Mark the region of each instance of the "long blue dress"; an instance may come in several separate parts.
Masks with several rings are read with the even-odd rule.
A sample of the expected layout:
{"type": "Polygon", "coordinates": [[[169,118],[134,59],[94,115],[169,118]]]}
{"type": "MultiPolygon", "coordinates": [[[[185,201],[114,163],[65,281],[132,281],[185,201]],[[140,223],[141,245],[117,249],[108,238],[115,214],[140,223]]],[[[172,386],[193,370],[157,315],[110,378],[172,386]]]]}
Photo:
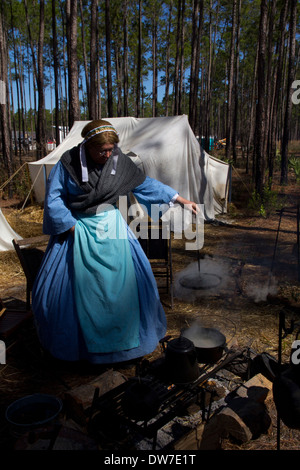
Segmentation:
{"type": "MultiPolygon", "coordinates": [[[[44,233],[51,235],[46,252],[32,291],[32,305],[39,339],[44,348],[56,358],[69,361],[87,360],[92,363],[104,364],[126,361],[146,355],[154,351],[159,341],[166,333],[166,319],[150,264],[139,242],[121,215],[119,210],[114,206],[93,216],[71,212],[66,203],[68,194],[81,194],[81,190],[76,184],[62,164],[58,162],[52,170],[47,183],[44,210],[44,233]],[[75,236],[67,231],[75,225],[75,236]]],[[[170,203],[177,191],[147,176],[145,181],[133,190],[138,201],[148,207],[152,204],[166,205],[170,203]]]]}

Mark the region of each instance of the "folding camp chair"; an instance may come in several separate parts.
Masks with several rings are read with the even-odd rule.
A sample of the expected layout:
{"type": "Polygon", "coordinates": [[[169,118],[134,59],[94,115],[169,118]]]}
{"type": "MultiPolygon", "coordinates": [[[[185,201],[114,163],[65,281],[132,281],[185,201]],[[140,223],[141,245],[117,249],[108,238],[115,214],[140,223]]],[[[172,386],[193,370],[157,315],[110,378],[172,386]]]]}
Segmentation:
{"type": "Polygon", "coordinates": [[[20,239],[22,240],[13,239],[13,245],[17,254],[25,275],[26,277],[26,310],[31,310],[31,294],[34,282],[40,266],[43,256],[49,240],[49,235],[42,235],[35,237],[20,239]]]}
{"type": "Polygon", "coordinates": [[[153,273],[157,281],[159,290],[170,293],[171,301],[171,308],[173,308],[173,284],[172,261],[172,252],[170,228],[170,224],[161,222],[157,224],[152,223],[149,221],[140,223],[140,230],[137,234],[140,243],[151,265],[153,273]],[[158,282],[159,279],[165,282],[158,282]]]}

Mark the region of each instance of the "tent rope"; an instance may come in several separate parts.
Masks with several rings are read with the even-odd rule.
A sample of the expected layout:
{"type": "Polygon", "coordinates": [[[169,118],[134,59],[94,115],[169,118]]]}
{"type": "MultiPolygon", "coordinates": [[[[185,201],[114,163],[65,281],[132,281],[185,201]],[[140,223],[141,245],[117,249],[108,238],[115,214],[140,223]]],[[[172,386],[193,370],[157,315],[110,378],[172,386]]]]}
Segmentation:
{"type": "Polygon", "coordinates": [[[39,176],[40,173],[43,168],[43,166],[41,165],[35,178],[31,186],[27,196],[25,199],[25,200],[20,210],[22,211],[24,208],[30,195],[32,191],[36,181],[39,176]]]}
{"type": "Polygon", "coordinates": [[[12,175],[11,175],[9,179],[3,183],[0,187],[0,191],[2,191],[6,185],[10,183],[10,182],[15,176],[27,163],[26,161],[25,163],[23,163],[19,169],[12,175]]]}
{"type": "MultiPolygon", "coordinates": [[[[39,176],[41,171],[43,168],[43,166],[41,166],[32,184],[28,193],[22,206],[20,210],[20,212],[23,211],[24,208],[32,191],[36,181],[39,176]]],[[[25,162],[7,181],[0,186],[0,190],[1,192],[4,188],[24,166],[27,165],[27,162],[25,162]]]]}

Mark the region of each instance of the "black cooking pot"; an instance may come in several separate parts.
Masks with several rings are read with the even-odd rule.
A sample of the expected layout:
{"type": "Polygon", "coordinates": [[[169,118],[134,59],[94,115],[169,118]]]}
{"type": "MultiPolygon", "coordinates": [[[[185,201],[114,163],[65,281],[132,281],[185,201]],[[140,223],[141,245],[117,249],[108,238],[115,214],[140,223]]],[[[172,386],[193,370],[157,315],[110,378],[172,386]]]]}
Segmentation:
{"type": "Polygon", "coordinates": [[[146,420],[151,418],[155,416],[158,412],[160,404],[160,400],[157,393],[152,386],[149,380],[141,378],[133,378],[128,386],[123,395],[121,405],[124,412],[127,416],[133,419],[140,420],[146,420]]]}
{"type": "Polygon", "coordinates": [[[199,368],[197,360],[197,356],[194,344],[187,338],[181,336],[172,340],[167,343],[167,347],[165,353],[165,360],[166,374],[171,382],[177,384],[185,384],[193,382],[199,377],[199,368]]]}
{"type": "Polygon", "coordinates": [[[189,328],[188,328],[181,331],[181,336],[187,338],[192,341],[194,345],[196,350],[197,358],[198,362],[204,364],[212,364],[217,362],[221,358],[225,348],[226,344],[226,337],[218,330],[214,328],[208,328],[200,326],[194,326],[189,328]]]}

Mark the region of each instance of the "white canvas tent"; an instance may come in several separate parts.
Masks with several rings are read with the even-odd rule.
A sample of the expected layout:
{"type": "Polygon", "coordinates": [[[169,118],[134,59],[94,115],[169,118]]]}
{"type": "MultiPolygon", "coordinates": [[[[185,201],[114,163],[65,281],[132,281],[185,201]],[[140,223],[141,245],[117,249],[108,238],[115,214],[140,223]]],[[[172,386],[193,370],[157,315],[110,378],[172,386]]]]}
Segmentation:
{"type": "MultiPolygon", "coordinates": [[[[137,165],[141,167],[145,174],[173,187],[185,198],[204,205],[205,219],[214,219],[216,214],[226,211],[229,180],[229,165],[207,154],[200,146],[190,126],[186,115],[171,117],[145,118],[122,117],[124,118],[107,118],[118,131],[120,140],[119,146],[124,153],[129,155],[137,165]]],[[[28,164],[35,195],[38,202],[42,203],[44,199],[46,181],[52,168],[66,150],[76,145],[82,141],[81,132],[83,128],[89,121],[76,121],[72,128],[62,143],[43,159],[28,164]]]]}
{"type": "Polygon", "coordinates": [[[15,239],[21,239],[22,237],[17,234],[12,228],[3,214],[1,208],[0,211],[0,251],[8,251],[14,249],[13,247],[12,240],[15,239]]]}

